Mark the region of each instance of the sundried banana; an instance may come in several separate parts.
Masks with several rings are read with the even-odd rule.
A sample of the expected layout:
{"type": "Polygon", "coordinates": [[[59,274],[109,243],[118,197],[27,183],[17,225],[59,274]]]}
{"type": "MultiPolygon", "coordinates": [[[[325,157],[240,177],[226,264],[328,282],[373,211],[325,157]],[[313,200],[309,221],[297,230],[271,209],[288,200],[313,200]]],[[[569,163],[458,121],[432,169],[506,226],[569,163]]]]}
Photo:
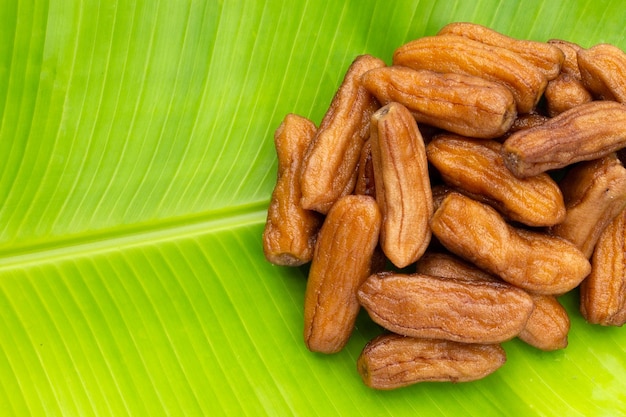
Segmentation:
{"type": "Polygon", "coordinates": [[[429,221],[433,211],[433,206],[425,147],[423,140],[416,123],[407,109],[399,103],[391,103],[378,110],[372,117],[370,135],[376,192],[376,198],[381,210],[383,219],[380,240],[380,244],[387,258],[400,268],[404,267],[416,261],[426,249],[431,239],[429,221]]]}
{"type": "Polygon", "coordinates": [[[462,36],[454,35],[439,35],[416,39],[396,49],[393,55],[393,64],[420,70],[425,69],[445,73],[457,73],[477,76],[492,81],[501,83],[511,90],[516,101],[518,113],[528,113],[535,107],[542,95],[547,84],[547,78],[537,67],[530,63],[517,53],[502,47],[488,45],[462,36]]]}
{"type": "Polygon", "coordinates": [[[454,279],[420,274],[407,274],[384,272],[369,276],[358,290],[358,300],[368,313],[374,322],[393,332],[407,336],[449,340],[467,343],[499,343],[517,336],[524,327],[533,309],[533,301],[526,291],[504,282],[454,279]]]}
{"type": "Polygon", "coordinates": [[[544,351],[551,351],[565,348],[568,344],[568,335],[571,325],[569,316],[566,309],[562,306],[556,297],[551,295],[531,294],[534,304],[534,308],[524,328],[518,336],[519,339],[534,347],[544,351]]]}
{"type": "Polygon", "coordinates": [[[449,73],[443,74],[427,70],[415,70],[405,67],[390,66],[369,71],[363,75],[362,84],[383,104],[398,102],[409,109],[418,123],[423,123],[466,136],[478,138],[496,138],[508,131],[517,115],[514,97],[508,89],[499,83],[488,81],[476,76],[449,73]]]}
{"type": "Polygon", "coordinates": [[[581,81],[566,73],[562,73],[554,79],[549,81],[544,94],[548,116],[552,117],[571,109],[579,105],[590,102],[594,99],[591,94],[584,86],[581,81]]]}
{"type": "Polygon", "coordinates": [[[554,45],[547,43],[510,37],[485,26],[473,23],[465,22],[453,22],[443,27],[438,33],[438,35],[460,35],[489,45],[503,47],[517,53],[541,70],[549,80],[553,79],[560,73],[562,64],[565,58],[564,53],[554,45]]]}
{"type": "Polygon", "coordinates": [[[468,344],[442,340],[424,339],[407,337],[394,334],[384,334],[374,339],[367,344],[361,353],[357,361],[357,369],[365,385],[378,390],[390,390],[422,382],[434,381],[445,382],[465,382],[480,379],[496,371],[506,362],[506,354],[503,348],[498,344],[468,344]]]}
{"type": "Polygon", "coordinates": [[[288,114],[275,132],[274,142],[278,160],[277,180],[273,191],[268,209],[266,223],[263,235],[263,248],[265,256],[270,262],[278,265],[297,266],[309,262],[312,258],[315,239],[322,220],[318,213],[304,209],[300,205],[301,194],[300,187],[300,175],[302,159],[305,152],[315,133],[316,129],[312,121],[294,114],[288,114]]]}
{"type": "Polygon", "coordinates": [[[507,167],[518,177],[527,177],[582,161],[600,158],[626,146],[626,105],[611,101],[593,101],[575,107],[556,116],[545,123],[532,128],[516,132],[507,138],[504,143],[503,152],[504,161],[507,167]]]}
{"type": "Polygon", "coordinates": [[[477,141],[451,134],[442,134],[430,142],[427,147],[427,156],[429,161],[438,171],[446,183],[470,193],[473,197],[490,204],[510,219],[532,226],[550,226],[561,222],[565,217],[565,207],[560,189],[556,182],[545,173],[528,178],[518,179],[504,164],[501,153],[501,144],[494,141],[477,141]]]}
{"type": "MultiPolygon", "coordinates": [[[[539,349],[546,351],[561,349],[567,347],[570,324],[569,315],[554,295],[530,294],[533,301],[534,307],[524,327],[517,336],[521,340],[539,349]]],[[[416,271],[419,273],[459,279],[486,281],[498,281],[498,278],[451,254],[439,252],[432,253],[428,252],[418,261],[416,271]]]]}
{"type": "Polygon", "coordinates": [[[559,184],[564,195],[567,211],[564,221],[550,228],[550,234],[564,238],[574,243],[589,259],[592,254],[597,241],[604,228],[621,212],[626,205],[626,170],[614,153],[597,160],[582,162],[569,170],[559,184]]]}
{"type": "Polygon", "coordinates": [[[626,105],[626,53],[616,46],[609,44],[598,44],[588,49],[580,49],[577,53],[578,64],[581,74],[581,78],[585,87],[601,99],[617,101],[626,105]]]}
{"type": "Polygon", "coordinates": [[[496,210],[487,205],[455,192],[451,192],[445,198],[431,219],[432,232],[447,249],[466,260],[514,285],[532,292],[543,294],[562,294],[576,287],[588,274],[591,268],[588,260],[584,254],[569,241],[542,233],[514,227],[506,223],[496,210]]]}
{"type": "Polygon", "coordinates": [[[623,326],[626,322],[626,210],[623,210],[603,232],[598,242],[592,258],[592,269],[590,274],[583,282],[580,287],[580,310],[584,318],[590,323],[608,326],[623,326]]]}
{"type": "Polygon", "coordinates": [[[319,233],[312,262],[310,268],[305,294],[304,311],[304,342],[311,351],[326,353],[334,353],[340,351],[349,339],[360,307],[356,294],[358,288],[371,272],[372,258],[377,244],[380,228],[381,214],[373,197],[349,195],[340,198],[330,210],[319,233]]]}
{"type": "Polygon", "coordinates": [[[357,167],[362,146],[368,136],[371,115],[378,107],[376,100],[360,83],[361,75],[369,70],[386,65],[383,61],[369,55],[361,55],[355,59],[349,68],[324,117],[313,140],[305,154],[301,176],[302,206],[306,209],[314,210],[326,214],[337,199],[352,192],[356,181],[357,167]]]}

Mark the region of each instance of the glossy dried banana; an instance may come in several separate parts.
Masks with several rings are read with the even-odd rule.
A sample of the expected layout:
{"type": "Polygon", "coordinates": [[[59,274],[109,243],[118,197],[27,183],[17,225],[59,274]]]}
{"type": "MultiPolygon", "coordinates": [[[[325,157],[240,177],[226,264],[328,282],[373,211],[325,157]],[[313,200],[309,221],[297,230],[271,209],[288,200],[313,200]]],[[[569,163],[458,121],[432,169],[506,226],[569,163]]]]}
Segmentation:
{"type": "Polygon", "coordinates": [[[430,220],[433,233],[448,250],[489,272],[516,286],[535,293],[556,295],[564,293],[576,287],[589,273],[591,268],[588,260],[582,252],[571,243],[561,238],[549,236],[543,233],[517,228],[507,224],[497,211],[491,207],[458,193],[450,192],[430,220]]]}
{"type": "Polygon", "coordinates": [[[565,73],[562,73],[554,79],[549,81],[544,94],[548,116],[552,117],[571,109],[579,105],[590,102],[594,99],[591,94],[584,86],[581,81],[565,73]]]}
{"type": "Polygon", "coordinates": [[[358,288],[371,272],[372,259],[378,240],[381,218],[380,212],[374,198],[367,196],[348,195],[340,198],[330,210],[319,233],[312,262],[310,268],[305,294],[304,311],[304,341],[309,350],[324,353],[334,353],[340,351],[349,339],[360,307],[356,294],[358,288]]]}
{"type": "Polygon", "coordinates": [[[376,192],[376,199],[381,210],[383,219],[380,240],[380,244],[387,258],[397,266],[401,268],[413,263],[424,253],[431,239],[429,221],[433,211],[433,203],[424,142],[415,121],[408,110],[399,103],[390,103],[377,111],[372,117],[370,135],[376,192]]]}
{"type": "Polygon", "coordinates": [[[357,369],[365,385],[378,390],[389,390],[429,381],[450,382],[465,382],[480,379],[496,371],[506,362],[506,354],[503,348],[497,344],[468,344],[442,340],[423,339],[407,337],[394,334],[385,334],[374,339],[367,344],[361,353],[357,361],[357,369]]]}
{"type": "Polygon", "coordinates": [[[499,343],[517,336],[524,327],[533,309],[533,302],[526,291],[504,282],[454,279],[420,274],[407,274],[384,272],[369,276],[358,290],[358,300],[368,313],[374,322],[395,333],[413,337],[443,339],[466,343],[499,343]]]}
{"type": "Polygon", "coordinates": [[[355,59],[349,68],[324,117],[314,138],[305,155],[301,175],[302,205],[305,209],[316,210],[325,215],[337,199],[352,192],[355,186],[358,163],[362,146],[369,134],[369,127],[371,115],[379,106],[375,98],[360,83],[361,75],[372,69],[386,65],[383,61],[369,55],[361,55],[355,59]]]}
{"type": "Polygon", "coordinates": [[[517,177],[529,177],[546,171],[564,167],[577,162],[600,158],[626,146],[626,105],[611,101],[594,101],[577,106],[562,113],[539,126],[514,133],[505,140],[503,150],[504,163],[517,177]]]}
{"type": "Polygon", "coordinates": [[[568,344],[568,335],[571,325],[569,316],[566,309],[563,307],[555,296],[549,295],[531,294],[534,304],[534,308],[524,328],[518,336],[519,339],[534,347],[544,351],[551,351],[565,348],[568,344]]]}
{"type": "Polygon", "coordinates": [[[278,160],[277,180],[270,201],[268,209],[266,223],[263,234],[263,248],[266,259],[276,265],[297,266],[309,262],[312,258],[315,239],[322,220],[319,214],[302,208],[300,204],[301,195],[300,186],[300,175],[303,156],[315,133],[316,129],[312,121],[294,114],[288,114],[275,132],[274,142],[278,160]]]}
{"type": "Polygon", "coordinates": [[[584,318],[590,323],[608,326],[623,326],[626,322],[626,210],[623,210],[603,232],[598,242],[592,258],[592,269],[590,274],[583,282],[580,287],[580,310],[584,318]]]}
{"type": "Polygon", "coordinates": [[[485,80],[479,77],[461,74],[443,74],[427,70],[415,70],[404,67],[391,66],[372,70],[363,75],[362,83],[383,105],[392,102],[402,103],[411,112],[418,123],[425,123],[448,131],[475,138],[496,138],[507,132],[517,115],[514,97],[507,88],[498,83],[485,80]]]}
{"type": "Polygon", "coordinates": [[[510,37],[485,26],[468,22],[453,22],[443,27],[438,33],[438,35],[457,35],[462,36],[494,46],[503,47],[517,53],[539,69],[544,73],[548,80],[554,79],[560,73],[562,64],[565,58],[564,53],[554,45],[547,43],[510,37]]]}
{"type": "MultiPolygon", "coordinates": [[[[525,325],[518,335],[519,339],[541,350],[548,351],[566,348],[568,342],[568,335],[570,327],[570,321],[568,313],[554,295],[530,294],[534,304],[534,308],[525,325]]],[[[417,272],[419,273],[458,279],[490,281],[500,281],[498,278],[455,256],[447,253],[426,253],[417,263],[417,272]]]]}
{"type": "Polygon", "coordinates": [[[592,254],[597,241],[604,228],[621,212],[626,205],[626,170],[615,154],[611,154],[606,157],[591,161],[581,162],[569,170],[559,184],[564,196],[567,212],[564,221],[550,228],[549,231],[552,235],[561,237],[573,243],[589,258],[592,254]]]}
{"type": "Polygon", "coordinates": [[[609,44],[598,44],[588,49],[582,49],[578,51],[577,55],[582,81],[585,87],[601,99],[617,101],[626,105],[626,53],[616,46],[609,44]]]}
{"type": "Polygon", "coordinates": [[[557,47],[563,52],[565,58],[561,66],[561,72],[569,75],[581,81],[581,74],[578,65],[578,59],[577,54],[582,48],[581,46],[573,42],[560,39],[550,39],[548,43],[557,47]]]}
{"type": "Polygon", "coordinates": [[[501,153],[502,144],[494,141],[477,141],[451,134],[441,134],[427,145],[427,156],[429,161],[438,171],[446,183],[470,193],[473,198],[486,202],[497,209],[510,219],[532,226],[550,226],[561,222],[565,217],[565,207],[559,185],[546,173],[527,178],[518,178],[505,166],[501,153]]]}
{"type": "Polygon", "coordinates": [[[528,113],[535,107],[542,95],[547,84],[547,78],[543,73],[518,54],[502,47],[488,45],[462,36],[454,35],[439,35],[416,39],[396,49],[393,55],[393,64],[420,70],[429,70],[445,73],[458,73],[481,77],[487,80],[501,83],[511,91],[516,101],[518,113],[528,113]]]}

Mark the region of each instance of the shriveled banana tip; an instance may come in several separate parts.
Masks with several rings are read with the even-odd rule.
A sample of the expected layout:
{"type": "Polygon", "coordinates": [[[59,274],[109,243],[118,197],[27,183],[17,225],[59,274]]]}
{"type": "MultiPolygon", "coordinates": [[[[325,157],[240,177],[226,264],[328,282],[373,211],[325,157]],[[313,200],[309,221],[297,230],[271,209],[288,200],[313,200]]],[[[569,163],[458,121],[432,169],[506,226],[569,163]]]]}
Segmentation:
{"type": "Polygon", "coordinates": [[[505,165],[515,176],[519,178],[523,178],[528,176],[524,171],[524,165],[522,160],[519,154],[512,150],[503,149],[503,160],[505,165]]]}

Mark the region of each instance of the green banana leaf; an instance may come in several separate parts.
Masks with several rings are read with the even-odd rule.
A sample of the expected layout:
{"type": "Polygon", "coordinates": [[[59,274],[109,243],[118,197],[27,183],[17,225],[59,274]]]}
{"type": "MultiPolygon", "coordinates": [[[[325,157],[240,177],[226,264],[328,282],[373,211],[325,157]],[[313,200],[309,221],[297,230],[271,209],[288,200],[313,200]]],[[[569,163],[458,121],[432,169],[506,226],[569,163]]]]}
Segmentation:
{"type": "Polygon", "coordinates": [[[389,392],[373,391],[362,384],[354,363],[365,343],[381,331],[362,313],[356,329],[346,349],[335,355],[312,354],[305,348],[301,335],[306,269],[271,266],[263,257],[261,239],[268,202],[277,174],[272,134],[286,113],[295,112],[319,123],[349,63],[357,54],[368,53],[389,61],[393,50],[406,41],[433,33],[452,20],[481,23],[511,36],[544,41],[556,37],[588,46],[605,41],[626,49],[626,9],[622,0],[445,1],[425,0],[382,1],[138,0],[0,0],[0,416],[238,416],[242,415],[303,416],[489,416],[493,415],[584,416],[626,415],[626,329],[589,325],[579,316],[575,292],[561,298],[573,320],[567,349],[543,353],[515,339],[504,344],[508,363],[486,379],[469,383],[424,383],[389,392]]]}

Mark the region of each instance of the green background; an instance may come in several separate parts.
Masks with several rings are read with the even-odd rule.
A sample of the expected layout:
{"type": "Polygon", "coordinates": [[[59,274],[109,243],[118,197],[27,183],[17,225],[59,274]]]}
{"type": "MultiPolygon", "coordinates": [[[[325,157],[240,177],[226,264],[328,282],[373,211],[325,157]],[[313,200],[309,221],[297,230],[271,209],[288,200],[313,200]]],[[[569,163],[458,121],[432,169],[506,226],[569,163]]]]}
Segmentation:
{"type": "Polygon", "coordinates": [[[295,112],[319,123],[349,63],[357,54],[370,53],[389,62],[394,49],[406,41],[433,33],[451,21],[479,22],[511,36],[544,41],[556,37],[588,46],[607,41],[626,50],[626,10],[622,0],[542,1],[511,2],[490,0],[462,1],[186,1],[0,0],[0,414],[10,416],[103,415],[166,416],[226,415],[475,416],[506,415],[573,416],[626,415],[626,330],[587,325],[577,312],[576,293],[562,298],[573,319],[567,350],[543,353],[514,339],[504,345],[509,360],[501,370],[481,381],[462,384],[426,383],[390,392],[376,392],[362,385],[354,364],[364,344],[380,330],[362,313],[347,349],[327,357],[307,352],[302,340],[302,305],[307,269],[270,266],[264,259],[260,239],[277,170],[272,135],[286,113],[295,112]]]}

